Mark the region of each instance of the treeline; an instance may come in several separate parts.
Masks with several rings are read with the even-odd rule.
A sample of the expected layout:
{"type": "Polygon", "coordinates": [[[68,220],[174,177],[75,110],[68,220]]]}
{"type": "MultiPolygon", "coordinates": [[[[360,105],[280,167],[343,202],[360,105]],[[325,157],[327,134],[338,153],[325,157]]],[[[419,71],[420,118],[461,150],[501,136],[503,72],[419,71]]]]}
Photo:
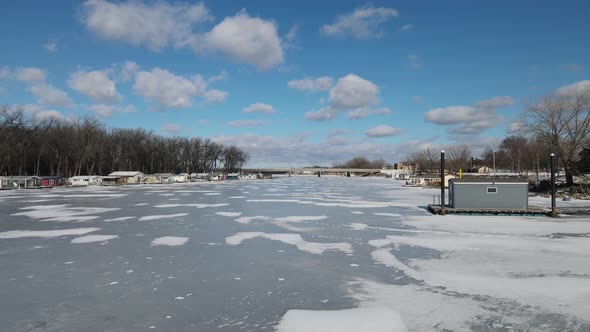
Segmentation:
{"type": "Polygon", "coordinates": [[[107,128],[95,118],[88,117],[72,120],[47,119],[40,121],[29,116],[22,109],[4,106],[0,108],[0,175],[60,175],[68,177],[76,175],[105,175],[117,170],[128,170],[152,173],[209,172],[213,170],[223,170],[229,172],[239,171],[248,160],[248,154],[236,146],[223,146],[208,139],[180,137],[164,137],[140,128],[134,129],[107,128]]]}
{"type": "MultiPolygon", "coordinates": [[[[496,169],[509,170],[520,174],[532,172],[549,171],[550,154],[555,153],[558,169],[565,171],[566,185],[574,185],[573,176],[578,174],[590,172],[590,88],[586,85],[574,85],[551,94],[524,107],[520,123],[521,129],[517,135],[506,137],[497,148],[488,147],[481,156],[477,157],[472,156],[469,146],[464,144],[446,147],[447,168],[452,171],[469,170],[484,166],[492,168],[495,163],[496,169]]],[[[440,151],[429,148],[418,152],[407,158],[406,162],[422,171],[438,170],[440,161],[440,151]]]]}
{"type": "Polygon", "coordinates": [[[364,157],[355,157],[350,160],[341,163],[337,162],[333,162],[333,167],[338,168],[344,168],[367,169],[380,169],[386,166],[392,166],[383,159],[378,159],[372,161],[364,157]]]}

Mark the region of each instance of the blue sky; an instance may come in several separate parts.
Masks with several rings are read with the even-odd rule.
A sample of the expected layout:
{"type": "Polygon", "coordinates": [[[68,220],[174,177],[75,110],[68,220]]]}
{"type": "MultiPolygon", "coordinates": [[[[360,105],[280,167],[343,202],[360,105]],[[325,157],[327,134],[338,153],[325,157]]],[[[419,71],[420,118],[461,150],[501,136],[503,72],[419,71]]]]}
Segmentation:
{"type": "Polygon", "coordinates": [[[516,128],[524,104],[549,93],[566,92],[590,86],[589,1],[369,1],[215,1],[193,2],[87,0],[83,2],[65,1],[24,1],[0,3],[0,36],[4,45],[0,59],[0,104],[21,105],[35,118],[56,117],[69,119],[84,115],[94,115],[109,126],[146,128],[165,135],[204,136],[223,143],[239,145],[251,153],[251,166],[328,164],[360,155],[396,162],[420,148],[468,142],[476,155],[488,145],[493,146],[516,128]]]}

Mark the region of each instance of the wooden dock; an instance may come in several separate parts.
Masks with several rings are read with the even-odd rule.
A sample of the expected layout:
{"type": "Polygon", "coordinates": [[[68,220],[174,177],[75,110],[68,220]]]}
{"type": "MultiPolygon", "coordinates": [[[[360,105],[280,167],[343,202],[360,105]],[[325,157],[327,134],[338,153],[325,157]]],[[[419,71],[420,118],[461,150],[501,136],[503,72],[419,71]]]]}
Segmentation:
{"type": "MultiPolygon", "coordinates": [[[[470,209],[452,208],[445,205],[445,210],[446,214],[463,215],[503,215],[507,216],[514,215],[523,216],[521,215],[541,216],[545,216],[551,213],[550,212],[540,208],[530,208],[525,210],[521,209],[470,209]]],[[[429,204],[428,209],[431,213],[436,214],[440,214],[441,209],[440,205],[429,204]]]]}

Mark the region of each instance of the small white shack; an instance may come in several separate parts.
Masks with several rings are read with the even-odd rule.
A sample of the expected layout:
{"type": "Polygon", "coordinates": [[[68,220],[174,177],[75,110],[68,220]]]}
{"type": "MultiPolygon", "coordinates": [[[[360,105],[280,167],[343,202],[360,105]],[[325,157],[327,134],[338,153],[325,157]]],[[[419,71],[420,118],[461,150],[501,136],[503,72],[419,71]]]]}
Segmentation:
{"type": "Polygon", "coordinates": [[[102,185],[102,177],[94,175],[89,175],[91,176],[75,176],[68,179],[68,183],[72,186],[81,186],[98,185],[102,185]]]}
{"type": "Polygon", "coordinates": [[[145,177],[144,173],[137,171],[117,171],[110,174],[109,173],[109,177],[119,177],[118,181],[117,182],[129,184],[135,184],[144,182],[144,177],[145,177]]]}
{"type": "Polygon", "coordinates": [[[182,173],[174,175],[174,182],[178,183],[182,183],[187,182],[189,181],[190,175],[187,173],[182,173]]]}

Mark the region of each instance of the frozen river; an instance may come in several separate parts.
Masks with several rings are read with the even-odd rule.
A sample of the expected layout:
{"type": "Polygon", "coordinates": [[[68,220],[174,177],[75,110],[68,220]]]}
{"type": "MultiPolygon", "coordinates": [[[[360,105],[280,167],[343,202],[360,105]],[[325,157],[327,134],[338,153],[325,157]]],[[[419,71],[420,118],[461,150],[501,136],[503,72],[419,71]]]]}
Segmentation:
{"type": "Polygon", "coordinates": [[[330,177],[296,177],[262,181],[251,181],[0,192],[0,331],[318,331],[590,331],[590,218],[577,218],[503,217],[432,216],[423,208],[437,191],[402,187],[400,182],[382,179],[330,177]]]}

